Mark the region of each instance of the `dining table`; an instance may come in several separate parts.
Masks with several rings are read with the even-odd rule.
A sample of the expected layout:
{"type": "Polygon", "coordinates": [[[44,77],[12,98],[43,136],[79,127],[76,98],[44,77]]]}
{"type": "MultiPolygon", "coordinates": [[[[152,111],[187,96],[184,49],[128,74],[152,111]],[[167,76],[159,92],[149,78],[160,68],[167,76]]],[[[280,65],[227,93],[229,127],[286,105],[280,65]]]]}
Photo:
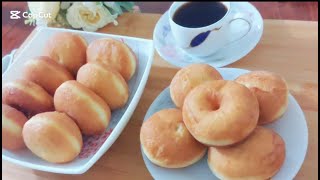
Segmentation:
{"type": "MultiPolygon", "coordinates": [[[[274,20],[264,19],[264,27],[261,39],[255,48],[248,54],[239,60],[225,67],[246,69],[249,70],[263,70],[270,71],[281,74],[286,80],[290,91],[299,104],[303,111],[308,127],[308,147],[305,159],[303,164],[295,179],[300,180],[313,180],[318,179],[318,21],[274,20]]],[[[68,179],[87,180],[110,179],[114,180],[121,179],[135,179],[140,180],[152,178],[145,165],[141,154],[139,134],[144,117],[150,105],[160,93],[170,84],[171,80],[179,68],[172,65],[161,58],[155,50],[153,64],[143,94],[129,122],[119,137],[107,152],[85,173],[77,175],[57,174],[30,169],[2,160],[2,178],[7,180],[24,179],[28,180],[51,179],[68,179]]],[[[96,32],[101,33],[105,33],[152,39],[155,26],[162,14],[140,13],[125,13],[117,19],[118,25],[109,24],[96,32]]],[[[15,55],[18,55],[25,45],[34,35],[39,28],[35,28],[24,42],[18,49],[15,55]]]]}

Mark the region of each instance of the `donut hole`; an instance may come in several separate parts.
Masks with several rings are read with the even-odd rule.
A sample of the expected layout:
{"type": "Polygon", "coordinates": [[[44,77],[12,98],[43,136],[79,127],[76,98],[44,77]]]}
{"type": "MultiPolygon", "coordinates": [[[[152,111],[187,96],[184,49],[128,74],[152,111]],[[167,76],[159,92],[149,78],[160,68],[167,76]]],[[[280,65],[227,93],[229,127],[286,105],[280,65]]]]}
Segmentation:
{"type": "Polygon", "coordinates": [[[218,110],[220,109],[221,101],[221,95],[220,95],[216,93],[211,93],[213,94],[209,94],[207,97],[208,107],[209,110],[214,111],[218,110]]]}
{"type": "Polygon", "coordinates": [[[213,111],[219,110],[220,108],[220,102],[217,100],[213,100],[212,102],[211,100],[211,105],[210,109],[213,111]]]}

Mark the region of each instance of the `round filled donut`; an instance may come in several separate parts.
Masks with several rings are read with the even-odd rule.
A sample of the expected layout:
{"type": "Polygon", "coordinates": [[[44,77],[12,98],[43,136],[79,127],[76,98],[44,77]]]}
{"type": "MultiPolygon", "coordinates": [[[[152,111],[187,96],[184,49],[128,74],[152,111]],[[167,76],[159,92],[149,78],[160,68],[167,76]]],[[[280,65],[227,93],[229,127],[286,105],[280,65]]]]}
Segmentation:
{"type": "Polygon", "coordinates": [[[215,68],[210,66],[211,65],[203,64],[193,64],[179,70],[173,78],[170,85],[170,93],[172,100],[177,107],[182,108],[184,100],[187,95],[193,88],[202,83],[207,81],[216,80],[220,80],[223,78],[220,74],[215,68]]]}
{"type": "Polygon", "coordinates": [[[134,74],[137,66],[137,59],[134,53],[129,46],[122,42],[121,41],[109,38],[102,38],[104,39],[99,39],[94,41],[90,43],[87,49],[87,61],[90,62],[97,61],[105,64],[118,71],[123,77],[126,81],[129,81],[134,74]]]}
{"type": "Polygon", "coordinates": [[[151,116],[148,120],[144,122],[141,128],[140,135],[140,140],[143,151],[150,161],[159,166],[167,168],[180,168],[188,166],[196,162],[201,159],[204,155],[207,148],[203,145],[194,139],[185,126],[182,120],[182,115],[181,110],[177,109],[165,109],[158,112],[151,116]]]}
{"type": "Polygon", "coordinates": [[[80,131],[78,127],[74,121],[64,113],[54,112],[44,112],[46,113],[41,113],[34,116],[28,121],[25,124],[23,128],[23,139],[27,147],[37,156],[49,162],[56,163],[64,163],[69,162],[76,158],[80,152],[83,144],[82,141],[82,136],[80,131]]]}
{"type": "Polygon", "coordinates": [[[88,135],[92,135],[99,134],[103,133],[106,129],[110,121],[111,116],[111,112],[109,107],[107,103],[101,98],[92,91],[80,83],[74,80],[69,81],[65,81],[62,85],[58,87],[54,96],[54,104],[56,111],[63,112],[73,118],[81,130],[83,134],[88,135]]]}
{"type": "Polygon", "coordinates": [[[35,83],[31,81],[21,79],[17,79],[19,80],[12,81],[5,84],[2,89],[2,102],[20,110],[28,115],[32,115],[43,112],[48,111],[50,111],[54,109],[53,103],[53,99],[42,87],[35,83]]]}
{"type": "Polygon", "coordinates": [[[279,75],[275,73],[264,71],[255,71],[239,76],[235,81],[246,86],[254,93],[257,98],[259,103],[260,113],[258,122],[260,125],[269,123],[273,122],[282,116],[285,112],[287,108],[288,104],[288,99],[289,91],[285,80],[279,75]]]}
{"type": "Polygon", "coordinates": [[[259,113],[259,107],[257,99],[249,89],[242,85],[232,81],[220,80],[209,81],[202,84],[193,89],[186,97],[183,107],[183,120],[190,133],[201,143],[211,146],[225,146],[234,144],[239,142],[246,138],[254,129],[257,125],[259,113]]]}
{"type": "Polygon", "coordinates": [[[258,126],[248,138],[244,141],[236,145],[231,146],[227,147],[209,147],[208,154],[208,164],[211,170],[219,179],[242,180],[254,179],[257,180],[264,180],[269,179],[275,175],[279,171],[283,164],[285,159],[286,154],[285,147],[285,143],[281,137],[275,132],[273,130],[261,127],[258,126]]]}
{"type": "Polygon", "coordinates": [[[45,56],[48,56],[60,64],[67,68],[67,70],[75,76],[78,70],[82,65],[86,63],[86,52],[87,44],[84,38],[81,36],[77,34],[68,32],[60,32],[55,34],[47,41],[47,42],[44,48],[44,52],[43,52],[45,56]]]}
{"type": "Polygon", "coordinates": [[[24,148],[25,146],[22,136],[22,129],[24,125],[27,121],[28,120],[26,116],[21,112],[12,107],[9,106],[5,104],[2,104],[2,148],[9,150],[16,150],[24,148]]]}
{"type": "Polygon", "coordinates": [[[128,86],[126,82],[120,74],[115,70],[101,63],[95,62],[91,63],[88,63],[81,67],[78,72],[77,77],[77,81],[84,85],[93,91],[103,99],[106,101],[112,111],[113,110],[119,108],[125,105],[128,99],[129,95],[129,90],[128,86]]]}
{"type": "Polygon", "coordinates": [[[64,68],[64,67],[53,60],[49,57],[45,56],[38,56],[40,57],[35,57],[25,63],[23,77],[24,75],[24,79],[34,82],[44,88],[50,95],[54,95],[55,91],[63,82],[74,79],[71,73],[64,68]]]}

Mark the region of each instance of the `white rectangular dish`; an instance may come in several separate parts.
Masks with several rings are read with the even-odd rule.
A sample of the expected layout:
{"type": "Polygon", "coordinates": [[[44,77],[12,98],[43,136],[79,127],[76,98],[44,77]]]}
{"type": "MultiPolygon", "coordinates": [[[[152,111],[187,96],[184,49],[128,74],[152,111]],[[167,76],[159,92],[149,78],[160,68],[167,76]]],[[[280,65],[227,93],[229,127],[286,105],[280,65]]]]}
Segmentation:
{"type": "Polygon", "coordinates": [[[89,43],[96,39],[109,37],[123,41],[132,48],[138,59],[138,65],[135,73],[133,77],[129,82],[130,95],[127,104],[122,108],[112,112],[112,116],[110,124],[103,134],[95,136],[83,137],[83,147],[79,156],[72,162],[64,164],[55,164],[47,162],[35,156],[27,149],[15,152],[13,152],[2,149],[2,159],[6,160],[19,165],[38,170],[57,173],[68,174],[81,174],[87,171],[110,147],[118,137],[128,122],[134,111],[140,99],[147,81],[153,59],[154,49],[152,40],[130,37],[107,34],[88,32],[72,30],[52,28],[39,28],[37,32],[21,51],[14,61],[2,76],[2,85],[7,82],[15,79],[22,78],[22,69],[25,62],[32,57],[42,55],[43,48],[49,37],[56,33],[64,31],[72,32],[82,35],[86,40],[89,43]]]}

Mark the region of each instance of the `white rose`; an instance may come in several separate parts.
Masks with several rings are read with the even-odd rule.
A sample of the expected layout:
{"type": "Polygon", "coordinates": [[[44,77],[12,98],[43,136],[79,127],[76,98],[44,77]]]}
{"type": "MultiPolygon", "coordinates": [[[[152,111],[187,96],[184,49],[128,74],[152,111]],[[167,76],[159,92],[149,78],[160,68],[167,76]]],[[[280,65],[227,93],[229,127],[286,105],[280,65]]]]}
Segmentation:
{"type": "Polygon", "coordinates": [[[36,16],[37,25],[47,25],[51,22],[54,21],[59,12],[60,6],[60,2],[28,2],[28,5],[30,12],[36,16]],[[50,16],[41,17],[41,19],[38,15],[42,13],[43,14],[50,14],[50,16]]]}
{"type": "Polygon", "coordinates": [[[115,18],[118,16],[114,15],[111,15],[109,11],[104,7],[95,3],[86,3],[76,2],[72,4],[72,5],[67,11],[66,17],[68,22],[74,28],[81,28],[86,31],[95,31],[98,29],[103,27],[109,23],[112,22],[116,24],[115,18]]]}
{"type": "Polygon", "coordinates": [[[81,3],[89,9],[89,10],[94,11],[97,6],[97,3],[96,5],[97,2],[83,2],[81,3]]]}
{"type": "Polygon", "coordinates": [[[70,7],[72,2],[66,1],[62,1],[60,7],[60,8],[64,10],[69,8],[70,7]]]}

